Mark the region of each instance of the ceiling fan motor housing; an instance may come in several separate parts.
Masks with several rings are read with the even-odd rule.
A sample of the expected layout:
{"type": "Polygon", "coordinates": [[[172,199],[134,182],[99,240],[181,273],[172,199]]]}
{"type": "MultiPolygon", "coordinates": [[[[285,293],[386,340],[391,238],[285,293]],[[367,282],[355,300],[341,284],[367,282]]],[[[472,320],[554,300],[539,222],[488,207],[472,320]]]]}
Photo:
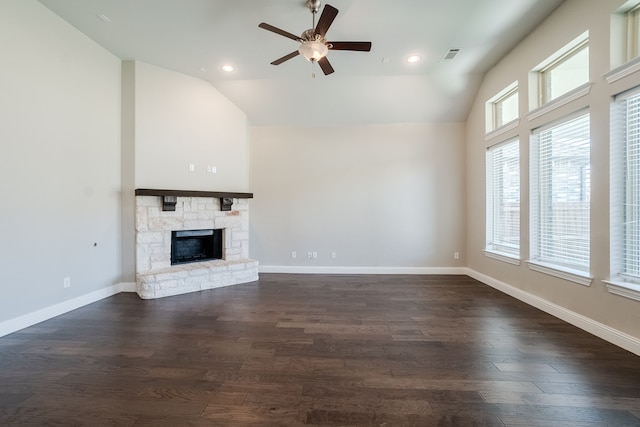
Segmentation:
{"type": "Polygon", "coordinates": [[[315,41],[322,42],[326,41],[324,39],[321,35],[317,34],[316,34],[314,29],[308,29],[301,34],[301,37],[303,41],[315,41]]]}
{"type": "Polygon", "coordinates": [[[317,13],[319,10],[321,6],[321,1],[319,0],[307,0],[306,4],[312,13],[317,13]]]}

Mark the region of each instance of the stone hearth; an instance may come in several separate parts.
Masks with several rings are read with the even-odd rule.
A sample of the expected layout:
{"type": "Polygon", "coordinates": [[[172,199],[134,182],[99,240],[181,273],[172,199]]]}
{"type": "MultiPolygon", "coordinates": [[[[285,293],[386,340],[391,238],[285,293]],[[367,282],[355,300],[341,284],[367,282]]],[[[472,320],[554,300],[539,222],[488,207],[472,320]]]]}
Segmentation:
{"type": "Polygon", "coordinates": [[[164,297],[254,281],[258,279],[258,262],[249,258],[248,198],[234,198],[231,211],[222,211],[220,207],[221,199],[214,197],[177,197],[174,211],[163,210],[163,198],[155,195],[136,195],[136,274],[137,292],[141,298],[148,299],[164,297]],[[223,229],[223,254],[222,259],[210,261],[171,265],[171,231],[194,229],[223,229]]]}

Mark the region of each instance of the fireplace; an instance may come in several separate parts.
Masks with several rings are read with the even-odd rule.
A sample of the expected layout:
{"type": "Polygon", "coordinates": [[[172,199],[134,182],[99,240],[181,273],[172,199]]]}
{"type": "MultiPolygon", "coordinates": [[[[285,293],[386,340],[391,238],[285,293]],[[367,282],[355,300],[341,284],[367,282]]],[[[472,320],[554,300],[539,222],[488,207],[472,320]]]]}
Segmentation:
{"type": "Polygon", "coordinates": [[[239,193],[169,190],[136,189],[136,287],[138,295],[145,300],[201,291],[258,280],[258,262],[249,258],[249,201],[252,193],[239,193]]]}
{"type": "Polygon", "coordinates": [[[171,236],[171,265],[219,259],[223,259],[223,229],[202,229],[200,230],[186,230],[172,231],[171,236]]]}

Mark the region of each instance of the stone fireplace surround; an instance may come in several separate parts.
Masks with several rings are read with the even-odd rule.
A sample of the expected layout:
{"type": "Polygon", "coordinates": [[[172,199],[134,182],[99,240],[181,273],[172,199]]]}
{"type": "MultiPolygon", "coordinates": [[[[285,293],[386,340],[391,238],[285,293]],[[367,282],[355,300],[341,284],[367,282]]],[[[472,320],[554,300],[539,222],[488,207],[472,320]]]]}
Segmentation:
{"type": "Polygon", "coordinates": [[[182,294],[258,280],[258,262],[249,258],[248,198],[252,197],[252,193],[232,193],[137,189],[135,198],[136,214],[136,291],[141,298],[150,299],[182,294]],[[210,261],[171,265],[171,230],[214,229],[223,229],[223,259],[210,261]],[[163,196],[177,197],[174,211],[163,210],[163,196]],[[227,203],[233,197],[232,210],[225,211],[221,210],[221,202],[227,203]]]}

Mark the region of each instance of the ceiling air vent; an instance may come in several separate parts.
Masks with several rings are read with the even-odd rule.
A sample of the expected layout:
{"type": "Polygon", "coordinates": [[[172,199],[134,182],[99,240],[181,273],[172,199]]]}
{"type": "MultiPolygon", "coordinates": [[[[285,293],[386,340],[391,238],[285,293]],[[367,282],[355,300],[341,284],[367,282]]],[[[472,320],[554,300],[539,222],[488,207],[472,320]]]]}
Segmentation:
{"type": "Polygon", "coordinates": [[[456,56],[460,51],[460,49],[458,48],[452,48],[448,50],[443,58],[445,60],[451,60],[455,58],[456,56]]]}

